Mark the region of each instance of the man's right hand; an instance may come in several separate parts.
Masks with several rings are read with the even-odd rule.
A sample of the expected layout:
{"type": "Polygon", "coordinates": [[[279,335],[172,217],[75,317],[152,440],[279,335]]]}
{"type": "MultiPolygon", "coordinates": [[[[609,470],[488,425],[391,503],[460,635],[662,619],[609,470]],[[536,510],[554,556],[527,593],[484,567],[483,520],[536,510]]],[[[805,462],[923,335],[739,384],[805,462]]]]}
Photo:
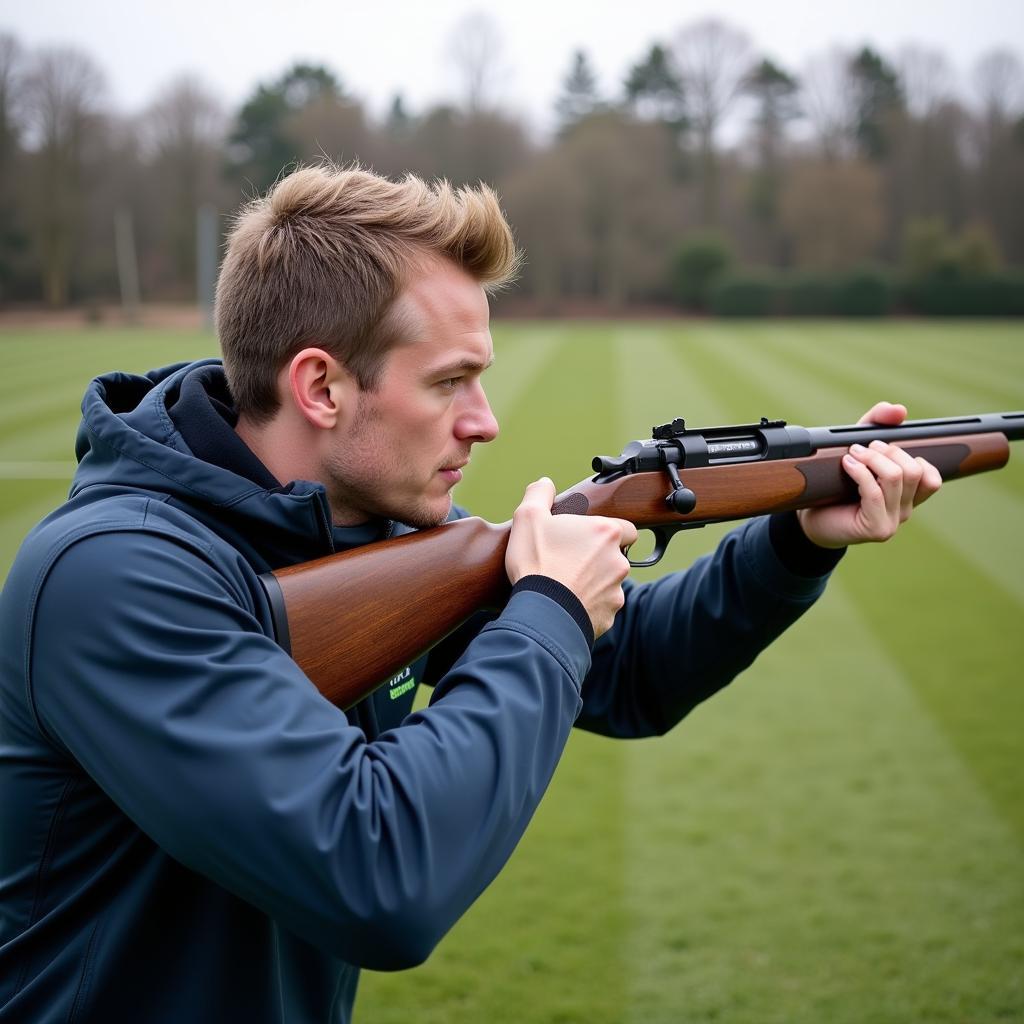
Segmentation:
{"type": "Polygon", "coordinates": [[[527,486],[523,501],[515,512],[505,562],[507,574],[513,585],[525,576],[539,574],[556,580],[571,590],[582,602],[590,618],[596,638],[609,629],[624,600],[621,584],[629,572],[629,563],[623,551],[638,538],[635,526],[628,521],[605,517],[565,514],[553,516],[550,511],[556,492],[553,482],[546,477],[527,486]]]}

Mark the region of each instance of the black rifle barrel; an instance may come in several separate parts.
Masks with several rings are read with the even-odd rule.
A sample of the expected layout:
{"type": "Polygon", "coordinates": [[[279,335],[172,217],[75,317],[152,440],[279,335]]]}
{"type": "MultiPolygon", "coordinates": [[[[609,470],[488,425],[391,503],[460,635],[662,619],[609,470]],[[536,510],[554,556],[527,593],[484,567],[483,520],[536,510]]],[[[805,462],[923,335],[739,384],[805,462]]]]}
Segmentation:
{"type": "Polygon", "coordinates": [[[897,426],[858,424],[806,428],[764,418],[761,423],[706,428],[686,429],[683,419],[653,429],[653,439],[632,441],[618,457],[596,456],[592,464],[599,482],[609,482],[624,474],[662,470],[669,465],[688,469],[711,465],[808,457],[820,449],[846,447],[856,444],[868,445],[875,439],[894,443],[971,434],[1002,433],[1011,441],[1024,439],[1024,411],[1017,411],[907,421],[897,426]]]}
{"type": "Polygon", "coordinates": [[[856,443],[867,444],[874,439],[893,443],[933,437],[1001,432],[1011,441],[1024,439],[1024,412],[1006,412],[937,419],[927,419],[906,421],[898,426],[868,425],[854,425],[806,428],[812,448],[845,447],[856,443]]]}

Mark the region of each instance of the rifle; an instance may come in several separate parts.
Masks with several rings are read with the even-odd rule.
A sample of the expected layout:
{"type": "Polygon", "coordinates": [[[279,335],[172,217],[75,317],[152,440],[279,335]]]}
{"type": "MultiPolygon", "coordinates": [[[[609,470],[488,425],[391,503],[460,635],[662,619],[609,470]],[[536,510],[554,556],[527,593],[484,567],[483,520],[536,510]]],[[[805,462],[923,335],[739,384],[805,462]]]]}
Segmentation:
{"type": "MultiPolygon", "coordinates": [[[[763,418],[760,423],[689,430],[681,418],[654,428],[650,439],[631,442],[618,457],[594,457],[594,474],[556,496],[552,514],[592,514],[626,519],[655,534],[652,555],[632,566],[656,565],[676,532],[765,514],[854,501],[858,491],[840,464],[850,445],[883,439],[933,463],[945,481],[1003,467],[1009,459],[1009,441],[1024,439],[1024,411],[903,422],[900,426],[860,425],[805,428],[763,418]]],[[[479,610],[502,608],[511,591],[503,563],[512,522],[494,525],[475,516],[261,575],[271,606],[277,640],[327,698],[342,707],[350,707],[428,650],[479,610]]]]}

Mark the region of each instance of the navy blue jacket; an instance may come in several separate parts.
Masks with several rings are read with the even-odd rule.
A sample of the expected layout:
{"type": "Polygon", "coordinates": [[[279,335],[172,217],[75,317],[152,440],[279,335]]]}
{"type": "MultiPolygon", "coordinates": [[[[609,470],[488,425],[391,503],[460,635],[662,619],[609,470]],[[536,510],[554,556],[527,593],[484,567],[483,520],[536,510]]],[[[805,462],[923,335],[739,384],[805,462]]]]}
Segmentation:
{"type": "Polygon", "coordinates": [[[259,573],[376,539],[394,524],[333,529],[324,489],[307,481],[278,486],[215,410],[224,392],[221,370],[212,362],[136,376],[113,374],[94,381],[85,396],[71,499],[28,535],[0,597],[0,1021],[323,1022],[349,1020],[359,968],[396,969],[418,964],[502,868],[542,797],[574,722],[614,736],[662,733],[739,671],[820,595],[825,578],[799,575],[780,561],[764,520],[744,524],[686,573],[628,589],[626,607],[592,651],[570,600],[520,588],[500,615],[467,627],[347,714],[330,705],[275,643],[259,573]],[[200,386],[208,390],[209,435],[193,426],[187,443],[174,414],[200,386]],[[241,449],[229,469],[201,450],[220,429],[241,449]],[[430,707],[412,714],[413,684],[435,683],[430,707]]]}

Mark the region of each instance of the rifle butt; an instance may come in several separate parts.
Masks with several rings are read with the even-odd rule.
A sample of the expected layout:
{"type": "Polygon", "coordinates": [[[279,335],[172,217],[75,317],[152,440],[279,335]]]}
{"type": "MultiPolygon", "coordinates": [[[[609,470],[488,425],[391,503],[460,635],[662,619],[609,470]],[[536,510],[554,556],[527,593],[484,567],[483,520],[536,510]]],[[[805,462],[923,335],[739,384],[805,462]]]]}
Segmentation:
{"type": "Polygon", "coordinates": [[[261,577],[273,609],[277,639],[328,700],[347,709],[428,650],[477,611],[504,604],[510,589],[504,566],[510,524],[495,525],[478,518],[467,518],[433,529],[420,531],[300,565],[284,568],[261,577]]]}

